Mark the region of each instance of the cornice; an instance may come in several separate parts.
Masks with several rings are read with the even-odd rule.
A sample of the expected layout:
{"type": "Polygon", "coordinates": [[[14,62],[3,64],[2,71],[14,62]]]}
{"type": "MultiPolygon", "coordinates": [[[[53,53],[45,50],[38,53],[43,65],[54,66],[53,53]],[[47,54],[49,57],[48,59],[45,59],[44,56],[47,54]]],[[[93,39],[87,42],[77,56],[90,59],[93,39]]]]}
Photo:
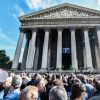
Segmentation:
{"type": "Polygon", "coordinates": [[[52,28],[53,29],[59,27],[67,28],[74,27],[81,28],[88,27],[93,28],[100,25],[100,24],[67,24],[65,25],[33,25],[27,26],[27,25],[25,26],[21,26],[22,29],[27,29],[38,28],[42,29],[40,28],[52,28]]]}
{"type": "Polygon", "coordinates": [[[98,17],[99,18],[95,18],[91,17],[93,18],[65,18],[51,19],[26,19],[21,21],[21,26],[25,26],[38,25],[60,25],[73,24],[100,24],[100,18],[98,17]]]}
{"type": "Polygon", "coordinates": [[[88,16],[90,17],[70,17],[62,18],[64,17],[54,18],[28,18],[22,19],[19,21],[32,20],[50,20],[48,19],[52,20],[54,19],[55,20],[60,19],[58,20],[65,19],[100,19],[100,17],[96,16],[90,16],[92,17],[88,16]]]}

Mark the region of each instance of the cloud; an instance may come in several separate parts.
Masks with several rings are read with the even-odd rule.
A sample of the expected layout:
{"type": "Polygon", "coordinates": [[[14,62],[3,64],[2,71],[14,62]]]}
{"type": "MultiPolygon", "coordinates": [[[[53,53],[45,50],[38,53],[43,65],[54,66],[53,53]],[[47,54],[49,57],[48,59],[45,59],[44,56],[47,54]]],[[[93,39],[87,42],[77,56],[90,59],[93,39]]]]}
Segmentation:
{"type": "Polygon", "coordinates": [[[97,0],[97,3],[100,7],[100,0],[97,0]]]}
{"type": "Polygon", "coordinates": [[[24,12],[21,7],[20,7],[16,4],[15,3],[14,7],[18,15],[19,16],[20,16],[24,15],[24,12]]]}
{"type": "Polygon", "coordinates": [[[18,21],[18,16],[21,16],[25,14],[23,10],[19,5],[15,4],[14,7],[14,11],[11,15],[18,21]]]}
{"type": "Polygon", "coordinates": [[[16,18],[17,18],[17,15],[16,14],[12,14],[13,17],[16,18]]]}
{"type": "Polygon", "coordinates": [[[12,37],[8,37],[3,31],[1,27],[0,29],[0,40],[6,41],[9,45],[16,45],[16,42],[15,41],[10,38],[12,37]]]}
{"type": "Polygon", "coordinates": [[[25,0],[26,5],[31,9],[35,8],[36,10],[43,2],[43,0],[25,0]]]}
{"type": "Polygon", "coordinates": [[[19,22],[18,17],[16,14],[12,14],[12,15],[16,20],[17,21],[19,22]]]}
{"type": "Polygon", "coordinates": [[[35,9],[33,10],[38,10],[39,8],[43,9],[47,8],[51,6],[57,5],[57,4],[66,2],[66,0],[59,0],[59,3],[58,0],[53,1],[55,0],[25,0],[26,5],[32,10],[35,9]]]}

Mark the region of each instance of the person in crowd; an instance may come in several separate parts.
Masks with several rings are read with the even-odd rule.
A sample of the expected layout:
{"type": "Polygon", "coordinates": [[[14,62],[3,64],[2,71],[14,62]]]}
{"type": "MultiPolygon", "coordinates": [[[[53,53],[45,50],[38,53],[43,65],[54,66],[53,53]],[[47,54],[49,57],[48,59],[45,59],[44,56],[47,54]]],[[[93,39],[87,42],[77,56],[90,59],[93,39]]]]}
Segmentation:
{"type": "Polygon", "coordinates": [[[83,84],[85,84],[87,96],[89,98],[94,95],[94,89],[93,85],[92,78],[88,77],[88,78],[84,75],[80,75],[79,78],[83,84]],[[89,81],[86,80],[87,78],[88,80],[89,81]]]}
{"type": "Polygon", "coordinates": [[[13,78],[15,75],[15,73],[11,72],[10,71],[9,76],[13,78]]]}
{"type": "Polygon", "coordinates": [[[64,87],[62,86],[54,86],[50,91],[49,96],[49,100],[68,100],[67,95],[67,93],[64,87]]]}
{"type": "Polygon", "coordinates": [[[71,88],[71,100],[85,100],[86,92],[86,90],[85,85],[78,82],[77,82],[73,84],[71,88]]]}
{"type": "Polygon", "coordinates": [[[21,90],[24,89],[27,85],[27,84],[30,80],[30,78],[25,74],[27,73],[23,73],[21,74],[22,80],[21,90]]]}
{"type": "Polygon", "coordinates": [[[72,73],[71,76],[70,74],[67,80],[67,84],[68,84],[66,88],[66,90],[69,98],[71,95],[71,87],[75,81],[76,77],[76,75],[72,73]]]}
{"type": "Polygon", "coordinates": [[[46,80],[47,80],[46,89],[47,96],[48,98],[46,99],[49,99],[49,93],[51,89],[53,86],[52,81],[52,77],[49,75],[47,75],[46,80]]]}
{"type": "Polygon", "coordinates": [[[81,74],[81,75],[78,76],[78,77],[84,85],[85,84],[87,83],[86,78],[86,76],[81,74]]]}
{"type": "Polygon", "coordinates": [[[98,78],[97,79],[96,75],[92,75],[87,74],[87,75],[81,73],[77,74],[71,73],[73,74],[68,75],[67,73],[63,74],[56,73],[58,74],[52,73],[46,73],[42,74],[36,73],[37,74],[32,73],[31,72],[31,77],[29,78],[28,74],[30,74],[30,73],[21,73],[17,72],[18,73],[13,73],[9,72],[9,78],[8,76],[8,72],[5,71],[0,69],[0,100],[29,100],[49,100],[56,100],[56,96],[58,99],[60,95],[61,99],[59,100],[66,100],[70,98],[70,100],[87,100],[85,99],[94,100],[100,100],[100,77],[98,78]],[[62,99],[61,92],[61,90],[63,94],[65,97],[65,93],[67,95],[67,99],[62,99]],[[56,88],[53,90],[54,86],[56,88]],[[34,90],[33,92],[33,88],[34,86],[34,90]],[[36,92],[37,90],[38,92],[38,93],[36,92]],[[52,95],[49,94],[53,93],[52,94],[52,95]],[[19,92],[22,91],[21,93],[19,92]],[[59,93],[58,91],[59,89],[59,93]],[[19,97],[20,95],[20,99],[19,97]],[[54,92],[51,92],[52,91],[54,92]],[[25,94],[27,95],[24,95],[25,94]]]}
{"type": "Polygon", "coordinates": [[[94,95],[100,95],[100,82],[96,79],[98,78],[94,78],[93,80],[95,91],[94,95]]]}
{"type": "Polygon", "coordinates": [[[34,84],[33,85],[37,87],[39,92],[38,100],[47,100],[47,98],[46,85],[47,81],[43,78],[37,78],[34,82],[34,84]]]}
{"type": "Polygon", "coordinates": [[[19,100],[38,100],[38,88],[34,86],[28,86],[22,90],[20,94],[19,100]]]}
{"type": "Polygon", "coordinates": [[[94,88],[91,84],[87,83],[85,84],[86,90],[86,91],[88,98],[92,97],[94,94],[94,88]]]}
{"type": "Polygon", "coordinates": [[[7,80],[8,74],[7,72],[1,69],[0,70],[0,100],[3,100],[4,94],[5,94],[4,89],[4,85],[3,85],[6,80],[7,80]]]}
{"type": "Polygon", "coordinates": [[[8,94],[5,96],[4,100],[18,100],[20,93],[20,89],[22,82],[22,77],[21,79],[20,75],[16,75],[12,78],[12,82],[11,87],[8,94]]]}
{"type": "Polygon", "coordinates": [[[63,86],[64,85],[61,79],[57,79],[53,80],[53,86],[61,86],[62,85],[63,86]]]}
{"type": "Polygon", "coordinates": [[[28,83],[27,81],[27,86],[30,85],[34,85],[34,81],[35,83],[37,79],[39,79],[44,78],[39,74],[35,74],[31,79],[28,83]]]}
{"type": "Polygon", "coordinates": [[[67,83],[68,76],[67,75],[63,75],[62,77],[63,83],[64,83],[68,84],[67,83]]]}
{"type": "Polygon", "coordinates": [[[100,100],[100,83],[98,79],[96,78],[94,78],[93,81],[93,85],[95,89],[94,94],[96,96],[92,96],[91,98],[88,99],[91,100],[100,100]]]}
{"type": "Polygon", "coordinates": [[[96,96],[93,96],[87,100],[100,100],[100,95],[96,96]]]}
{"type": "Polygon", "coordinates": [[[12,81],[12,77],[7,77],[7,78],[3,85],[4,89],[4,97],[7,95],[9,90],[11,86],[12,81]]]}

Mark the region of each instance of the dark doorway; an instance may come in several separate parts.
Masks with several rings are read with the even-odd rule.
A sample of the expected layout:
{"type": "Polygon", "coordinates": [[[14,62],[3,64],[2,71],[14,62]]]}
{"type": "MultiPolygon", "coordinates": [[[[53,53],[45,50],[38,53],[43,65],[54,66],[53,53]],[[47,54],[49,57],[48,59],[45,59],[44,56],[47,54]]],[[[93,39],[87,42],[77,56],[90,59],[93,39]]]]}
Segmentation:
{"type": "Polygon", "coordinates": [[[64,70],[68,70],[70,68],[71,64],[71,34],[69,29],[64,29],[62,35],[62,69],[64,70]]]}
{"type": "Polygon", "coordinates": [[[63,53],[62,56],[63,62],[62,60],[63,66],[63,70],[68,70],[70,68],[71,64],[71,54],[69,53],[65,53],[67,54],[63,53]]]}

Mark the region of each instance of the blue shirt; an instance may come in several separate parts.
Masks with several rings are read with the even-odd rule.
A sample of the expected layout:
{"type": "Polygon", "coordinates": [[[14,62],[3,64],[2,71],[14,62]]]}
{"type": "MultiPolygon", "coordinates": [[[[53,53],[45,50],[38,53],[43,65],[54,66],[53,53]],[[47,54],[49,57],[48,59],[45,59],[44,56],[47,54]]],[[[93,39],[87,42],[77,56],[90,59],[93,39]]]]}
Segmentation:
{"type": "Polygon", "coordinates": [[[0,100],[3,100],[4,92],[4,91],[3,89],[0,93],[0,100]]]}
{"type": "Polygon", "coordinates": [[[91,97],[92,96],[93,86],[90,84],[85,84],[87,95],[88,93],[88,97],[91,97]]]}
{"type": "Polygon", "coordinates": [[[14,91],[8,94],[7,95],[4,99],[5,100],[18,100],[19,98],[20,93],[20,89],[15,89],[14,91]]]}
{"type": "Polygon", "coordinates": [[[38,96],[38,100],[41,100],[40,95],[39,93],[38,96]]]}

